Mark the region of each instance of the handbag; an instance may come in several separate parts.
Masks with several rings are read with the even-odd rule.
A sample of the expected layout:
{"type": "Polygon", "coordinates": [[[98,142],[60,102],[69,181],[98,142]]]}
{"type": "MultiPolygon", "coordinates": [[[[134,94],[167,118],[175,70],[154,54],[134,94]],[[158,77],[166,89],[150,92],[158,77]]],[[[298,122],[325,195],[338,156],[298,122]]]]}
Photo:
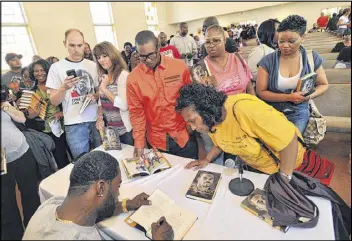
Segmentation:
{"type": "MultiPolygon", "coordinates": [[[[311,147],[315,146],[324,138],[326,130],[326,120],[319,111],[313,101],[310,98],[309,103],[309,108],[310,114],[306,129],[305,130],[303,134],[303,136],[305,144],[311,147]]],[[[312,51],[307,51],[308,61],[312,72],[314,69],[314,62],[313,58],[312,51]]]]}

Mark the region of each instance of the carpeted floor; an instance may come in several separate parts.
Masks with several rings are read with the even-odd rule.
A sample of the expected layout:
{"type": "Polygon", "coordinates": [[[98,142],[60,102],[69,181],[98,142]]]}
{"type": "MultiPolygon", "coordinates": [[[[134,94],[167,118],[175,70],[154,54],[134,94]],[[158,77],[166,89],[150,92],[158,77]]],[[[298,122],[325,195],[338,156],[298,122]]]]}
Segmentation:
{"type": "Polygon", "coordinates": [[[317,148],[317,152],[323,157],[325,157],[334,162],[336,166],[334,174],[331,183],[331,188],[339,194],[351,208],[351,176],[348,171],[349,155],[351,151],[351,133],[331,133],[326,134],[325,138],[319,144],[317,148]]]}

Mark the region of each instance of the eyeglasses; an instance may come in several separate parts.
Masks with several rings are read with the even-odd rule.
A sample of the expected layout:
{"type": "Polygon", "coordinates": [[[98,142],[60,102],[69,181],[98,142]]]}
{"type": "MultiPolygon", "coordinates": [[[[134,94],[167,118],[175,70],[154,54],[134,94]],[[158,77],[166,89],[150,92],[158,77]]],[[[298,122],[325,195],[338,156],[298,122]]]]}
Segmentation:
{"type": "Polygon", "coordinates": [[[151,53],[150,53],[146,55],[142,55],[138,53],[138,57],[141,61],[145,61],[149,58],[150,60],[154,60],[157,56],[158,51],[156,51],[151,53]]]}
{"type": "Polygon", "coordinates": [[[208,40],[206,40],[204,44],[205,44],[206,47],[210,47],[211,45],[218,46],[222,41],[222,39],[212,39],[212,41],[208,40]]]}

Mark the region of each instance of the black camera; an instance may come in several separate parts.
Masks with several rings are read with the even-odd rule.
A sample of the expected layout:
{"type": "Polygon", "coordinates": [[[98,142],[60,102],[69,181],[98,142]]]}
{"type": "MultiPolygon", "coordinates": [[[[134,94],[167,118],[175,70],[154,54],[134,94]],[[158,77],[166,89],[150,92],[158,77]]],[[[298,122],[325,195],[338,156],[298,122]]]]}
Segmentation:
{"type": "Polygon", "coordinates": [[[9,88],[5,85],[1,85],[1,102],[4,102],[8,100],[9,92],[9,88]]]}

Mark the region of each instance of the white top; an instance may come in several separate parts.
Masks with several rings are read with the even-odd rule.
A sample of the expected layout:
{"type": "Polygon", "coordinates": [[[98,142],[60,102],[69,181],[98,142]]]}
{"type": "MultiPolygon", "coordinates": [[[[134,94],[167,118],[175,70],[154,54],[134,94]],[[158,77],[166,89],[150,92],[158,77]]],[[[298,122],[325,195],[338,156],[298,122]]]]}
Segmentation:
{"type": "Polygon", "coordinates": [[[253,48],[248,57],[247,63],[253,75],[253,80],[255,80],[256,82],[258,70],[258,66],[257,65],[260,60],[265,56],[271,53],[275,52],[275,50],[271,48],[264,44],[260,44],[260,45],[253,48]]]}
{"type": "Polygon", "coordinates": [[[181,55],[184,54],[192,53],[193,52],[197,53],[197,45],[195,41],[191,36],[187,35],[185,37],[179,36],[181,35],[176,35],[175,37],[170,40],[170,45],[174,45],[178,50],[181,55]]]}
{"type": "Polygon", "coordinates": [[[341,23],[346,25],[341,25],[340,24],[339,28],[346,29],[347,27],[347,23],[349,22],[349,18],[343,15],[343,16],[340,17],[339,22],[340,20],[343,22],[341,23]]]}
{"type": "Polygon", "coordinates": [[[280,68],[279,67],[278,74],[278,89],[282,91],[296,89],[298,82],[300,78],[303,67],[302,53],[301,55],[300,53],[300,68],[299,72],[295,76],[287,78],[288,77],[283,77],[280,72],[280,68]]]}
{"type": "Polygon", "coordinates": [[[64,202],[64,197],[54,196],[46,201],[38,208],[36,212],[32,217],[25,231],[23,238],[23,240],[100,240],[102,239],[97,229],[96,225],[89,227],[82,226],[72,223],[64,223],[56,220],[56,209],[64,202]]]}
{"type": "Polygon", "coordinates": [[[49,88],[57,90],[61,87],[64,81],[67,76],[66,71],[74,68],[78,76],[81,77],[80,81],[74,86],[70,89],[66,91],[65,97],[62,103],[63,107],[64,120],[64,124],[67,125],[77,124],[87,122],[92,122],[96,121],[97,117],[97,110],[98,106],[97,103],[91,104],[86,108],[82,114],[79,114],[82,105],[87,95],[91,93],[94,94],[95,92],[94,88],[99,86],[97,73],[96,64],[92,61],[85,59],[79,62],[72,62],[66,59],[63,59],[51,65],[48,75],[46,86],[49,88]]]}

